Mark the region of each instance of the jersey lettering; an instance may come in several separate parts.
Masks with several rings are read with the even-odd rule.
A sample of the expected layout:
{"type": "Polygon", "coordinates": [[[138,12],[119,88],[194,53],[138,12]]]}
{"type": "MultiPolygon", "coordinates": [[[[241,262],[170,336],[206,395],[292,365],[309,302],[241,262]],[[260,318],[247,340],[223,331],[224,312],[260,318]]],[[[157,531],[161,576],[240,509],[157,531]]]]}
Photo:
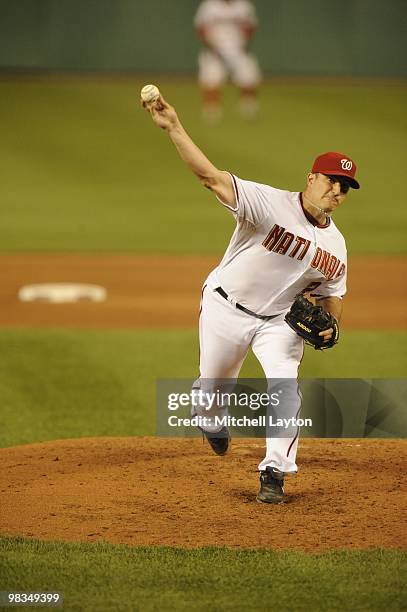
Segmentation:
{"type": "Polygon", "coordinates": [[[320,264],[318,268],[324,275],[325,277],[327,274],[327,267],[329,263],[331,257],[330,253],[326,251],[322,251],[322,256],[320,264]]]}
{"type": "MultiPolygon", "coordinates": [[[[296,257],[300,262],[304,258],[311,244],[311,241],[300,236],[296,236],[292,233],[287,231],[284,227],[275,224],[261,244],[268,250],[283,255],[287,254],[292,258],[296,257]],[[294,241],[294,245],[289,254],[288,252],[294,241]]],[[[317,247],[315,254],[311,262],[311,267],[321,272],[328,281],[341,276],[347,267],[334,255],[327,251],[317,247]]]]}
{"type": "Polygon", "coordinates": [[[285,228],[275,224],[272,229],[269,233],[264,240],[262,244],[267,250],[272,251],[274,247],[282,237],[285,231],[285,228]]]}
{"type": "Polygon", "coordinates": [[[315,254],[311,263],[311,267],[320,271],[328,280],[332,280],[333,278],[337,278],[343,274],[346,268],[345,264],[341,264],[340,260],[336,256],[332,255],[327,251],[323,251],[320,247],[317,247],[315,254]]]}
{"type": "Polygon", "coordinates": [[[344,272],[346,268],[345,264],[341,264],[340,268],[339,269],[334,278],[337,278],[341,276],[344,272]]]}
{"type": "Polygon", "coordinates": [[[329,265],[327,269],[327,277],[332,279],[340,263],[340,260],[333,255],[332,254],[331,259],[329,265]]]}
{"type": "Polygon", "coordinates": [[[294,236],[293,234],[289,232],[285,232],[282,237],[277,244],[273,249],[274,252],[282,254],[286,254],[288,249],[291,245],[292,241],[294,240],[294,236]]]}
{"type": "Polygon", "coordinates": [[[295,236],[290,232],[286,231],[285,228],[275,224],[262,243],[262,244],[268,251],[272,251],[284,255],[286,255],[295,239],[294,247],[289,254],[293,259],[296,255],[298,260],[302,260],[309,248],[311,243],[310,241],[300,236],[295,236]]]}
{"type": "Polygon", "coordinates": [[[296,243],[297,243],[289,254],[290,257],[294,258],[295,256],[298,252],[301,247],[302,246],[307,242],[306,239],[299,236],[297,236],[296,239],[296,243]]]}
{"type": "MultiPolygon", "coordinates": [[[[292,233],[287,231],[284,227],[275,224],[261,244],[268,250],[283,255],[287,254],[292,258],[296,257],[300,262],[304,258],[310,246],[311,241],[300,236],[296,236],[292,233]],[[294,245],[289,254],[288,252],[294,241],[294,245]]],[[[346,266],[334,255],[327,251],[317,247],[315,254],[311,262],[311,267],[318,270],[324,275],[326,279],[331,280],[340,276],[344,273],[346,266]]]]}
{"type": "Polygon", "coordinates": [[[302,260],[307,252],[311,244],[311,241],[309,240],[305,240],[304,248],[300,254],[297,259],[300,260],[302,260]]]}

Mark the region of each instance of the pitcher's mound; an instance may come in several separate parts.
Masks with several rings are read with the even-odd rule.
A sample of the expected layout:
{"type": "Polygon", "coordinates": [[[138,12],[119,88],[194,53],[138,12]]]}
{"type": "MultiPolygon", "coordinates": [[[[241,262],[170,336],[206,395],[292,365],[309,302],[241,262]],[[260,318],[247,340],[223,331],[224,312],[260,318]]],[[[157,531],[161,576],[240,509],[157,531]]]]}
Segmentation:
{"type": "Polygon", "coordinates": [[[199,439],[166,439],[135,437],[131,438],[101,438],[66,440],[0,449],[1,534],[50,539],[90,541],[100,540],[131,545],[163,545],[189,547],[212,545],[217,546],[291,548],[315,551],[331,548],[406,547],[406,538],[402,514],[403,480],[406,471],[406,442],[401,440],[322,440],[306,439],[301,442],[298,456],[299,474],[286,478],[286,503],[277,506],[255,503],[258,484],[257,465],[264,452],[262,440],[235,440],[228,456],[218,457],[199,439]]]}

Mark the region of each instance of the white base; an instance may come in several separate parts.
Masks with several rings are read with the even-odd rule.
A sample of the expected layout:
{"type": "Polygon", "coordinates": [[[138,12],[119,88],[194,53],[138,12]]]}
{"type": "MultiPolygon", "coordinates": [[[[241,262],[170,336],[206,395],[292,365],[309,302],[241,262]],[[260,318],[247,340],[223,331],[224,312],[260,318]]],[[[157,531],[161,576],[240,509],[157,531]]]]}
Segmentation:
{"type": "Polygon", "coordinates": [[[51,284],[34,284],[21,287],[18,292],[18,297],[21,302],[28,302],[39,301],[53,303],[73,303],[81,301],[103,302],[106,298],[107,292],[103,286],[68,283],[53,283],[51,284]]]}

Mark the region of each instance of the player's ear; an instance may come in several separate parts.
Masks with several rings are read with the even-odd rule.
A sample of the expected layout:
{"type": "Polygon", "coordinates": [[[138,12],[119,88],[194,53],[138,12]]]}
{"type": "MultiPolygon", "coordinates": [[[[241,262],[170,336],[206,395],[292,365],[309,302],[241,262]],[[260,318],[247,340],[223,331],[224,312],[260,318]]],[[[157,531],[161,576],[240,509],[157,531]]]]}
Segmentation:
{"type": "Polygon", "coordinates": [[[307,175],[307,186],[312,185],[315,181],[317,177],[318,176],[314,173],[310,172],[307,175]]]}

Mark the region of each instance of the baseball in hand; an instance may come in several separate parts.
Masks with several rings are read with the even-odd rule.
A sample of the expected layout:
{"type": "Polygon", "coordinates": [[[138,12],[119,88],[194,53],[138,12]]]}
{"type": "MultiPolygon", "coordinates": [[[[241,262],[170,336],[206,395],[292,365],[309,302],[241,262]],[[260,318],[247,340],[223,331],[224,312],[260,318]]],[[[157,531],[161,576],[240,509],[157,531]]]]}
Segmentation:
{"type": "Polygon", "coordinates": [[[143,102],[147,103],[151,103],[155,101],[159,98],[160,94],[158,87],[152,84],[148,84],[141,89],[141,98],[143,102]]]}

